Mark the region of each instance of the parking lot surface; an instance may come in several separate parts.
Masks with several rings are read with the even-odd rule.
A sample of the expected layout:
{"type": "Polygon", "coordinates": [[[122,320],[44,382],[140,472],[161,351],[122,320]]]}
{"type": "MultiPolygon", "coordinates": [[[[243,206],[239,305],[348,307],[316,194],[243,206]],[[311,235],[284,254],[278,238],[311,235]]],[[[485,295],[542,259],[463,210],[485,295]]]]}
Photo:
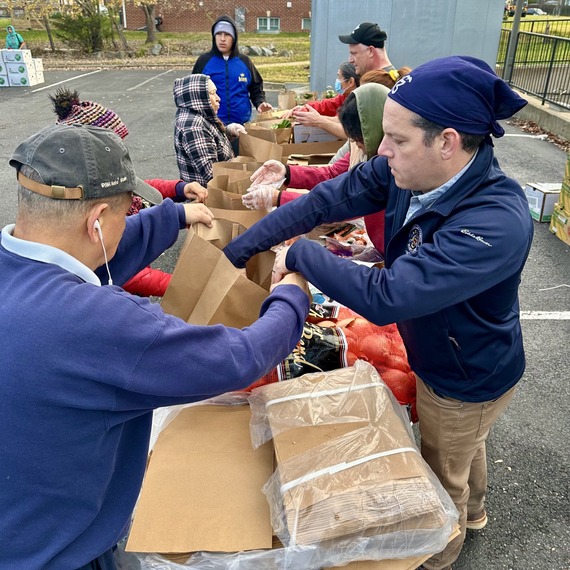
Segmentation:
{"type": "MultiPolygon", "coordinates": [[[[457,570],[570,570],[570,510],[569,506],[570,468],[570,275],[570,248],[548,231],[548,224],[535,222],[535,238],[520,288],[523,330],[527,357],[527,369],[512,403],[491,434],[488,444],[489,488],[487,503],[489,524],[483,531],[469,533],[460,559],[452,566],[457,570]]],[[[93,100],[116,110],[131,131],[126,140],[138,175],[143,178],[178,178],[173,142],[173,125],[175,109],[171,93],[174,79],[189,73],[181,70],[148,70],[114,71],[97,70],[89,72],[59,71],[45,72],[46,83],[35,87],[0,89],[0,228],[14,221],[16,209],[15,172],[7,162],[17,144],[41,128],[56,121],[48,95],[61,85],[79,90],[82,99],[93,100]]],[[[520,182],[562,182],[566,153],[540,137],[529,135],[503,121],[507,136],[495,141],[497,158],[504,170],[520,182]]],[[[178,250],[177,245],[157,263],[168,270],[173,268],[178,250]]],[[[277,91],[268,91],[268,101],[277,106],[277,91]]],[[[3,323],[5,330],[9,330],[9,323],[3,323]]]]}

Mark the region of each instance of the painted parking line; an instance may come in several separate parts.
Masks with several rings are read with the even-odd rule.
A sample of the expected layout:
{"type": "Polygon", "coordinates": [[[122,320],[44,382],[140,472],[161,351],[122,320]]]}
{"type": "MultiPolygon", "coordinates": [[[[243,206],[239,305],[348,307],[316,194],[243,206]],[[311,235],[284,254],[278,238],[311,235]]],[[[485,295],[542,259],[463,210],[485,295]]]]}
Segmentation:
{"type": "Polygon", "coordinates": [[[156,79],[164,75],[172,72],[173,70],[171,69],[157,75],[148,79],[137,85],[131,87],[126,90],[129,91],[135,90],[156,79]]]}
{"type": "Polygon", "coordinates": [[[546,140],[549,136],[546,134],[540,134],[536,135],[528,134],[519,134],[515,133],[509,134],[510,133],[505,133],[504,137],[513,137],[526,138],[530,138],[542,140],[546,140]]]}
{"type": "Polygon", "coordinates": [[[63,83],[67,83],[77,79],[97,73],[101,72],[103,70],[101,69],[97,69],[97,70],[86,73],[69,78],[61,81],[57,83],[52,84],[33,90],[32,93],[34,93],[42,91],[46,89],[50,89],[54,87],[63,83]]]}
{"type": "Polygon", "coordinates": [[[521,311],[520,318],[522,320],[570,320],[570,311],[556,311],[552,312],[544,311],[521,311]]]}

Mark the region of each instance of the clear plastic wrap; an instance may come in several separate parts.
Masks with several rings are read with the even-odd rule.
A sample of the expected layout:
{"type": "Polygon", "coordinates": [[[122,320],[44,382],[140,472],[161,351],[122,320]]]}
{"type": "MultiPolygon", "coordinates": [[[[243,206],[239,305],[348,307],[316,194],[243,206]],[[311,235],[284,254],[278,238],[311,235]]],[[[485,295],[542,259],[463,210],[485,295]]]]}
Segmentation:
{"type": "MultiPolygon", "coordinates": [[[[120,570],[324,570],[362,560],[389,560],[426,556],[443,550],[456,526],[458,514],[450,498],[422,459],[416,446],[406,412],[397,402],[371,365],[358,360],[355,366],[326,373],[309,374],[297,379],[256,389],[249,399],[256,422],[262,433],[273,437],[278,467],[263,489],[270,506],[273,527],[282,544],[275,540],[273,549],[225,553],[215,552],[169,555],[124,552],[121,544],[116,555],[120,570]],[[276,389],[281,402],[271,404],[263,411],[276,389]]],[[[157,411],[153,430],[159,433],[184,406],[157,411]]],[[[232,405],[243,403],[244,393],[231,393],[205,403],[232,405]]]]}
{"type": "MultiPolygon", "coordinates": [[[[391,401],[384,396],[378,397],[384,391],[390,391],[377,373],[371,374],[372,365],[358,360],[353,367],[342,368],[331,372],[323,372],[308,374],[290,381],[273,384],[254,389],[249,398],[252,415],[250,426],[252,442],[254,449],[286,430],[305,426],[358,422],[376,423],[387,405],[391,405],[391,401]]],[[[406,414],[397,406],[404,419],[406,414]]]]}
{"type": "Polygon", "coordinates": [[[359,360],[354,367],[322,374],[310,374],[286,383],[269,385],[255,390],[250,398],[252,439],[272,435],[278,464],[275,472],[264,488],[271,509],[272,525],[276,535],[287,548],[345,539],[351,535],[356,542],[366,536],[375,552],[368,554],[373,559],[414,556],[426,552],[437,552],[436,544],[444,547],[459,516],[449,496],[420,455],[406,414],[372,366],[359,360]]]}

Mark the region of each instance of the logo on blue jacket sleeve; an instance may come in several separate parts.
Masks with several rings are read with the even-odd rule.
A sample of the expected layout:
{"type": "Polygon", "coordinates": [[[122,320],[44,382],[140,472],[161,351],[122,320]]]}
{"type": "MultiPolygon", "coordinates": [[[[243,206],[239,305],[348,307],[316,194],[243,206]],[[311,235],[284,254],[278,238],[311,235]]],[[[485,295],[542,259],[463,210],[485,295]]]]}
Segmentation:
{"type": "Polygon", "coordinates": [[[423,241],[422,229],[418,224],[414,224],[410,230],[406,247],[406,254],[416,254],[423,241]]]}
{"type": "Polygon", "coordinates": [[[239,74],[238,81],[240,82],[247,82],[248,80],[244,73],[243,72],[239,74]]]}

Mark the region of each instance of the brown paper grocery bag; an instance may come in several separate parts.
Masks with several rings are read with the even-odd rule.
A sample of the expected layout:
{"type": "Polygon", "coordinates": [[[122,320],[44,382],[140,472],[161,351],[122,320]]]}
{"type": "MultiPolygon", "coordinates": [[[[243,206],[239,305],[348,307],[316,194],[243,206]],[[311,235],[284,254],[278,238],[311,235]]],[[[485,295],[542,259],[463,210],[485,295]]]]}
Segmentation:
{"type": "Polygon", "coordinates": [[[262,162],[272,159],[283,161],[283,147],[278,144],[253,135],[241,133],[239,137],[239,141],[240,155],[248,156],[252,157],[256,160],[262,162]]]}
{"type": "Polygon", "coordinates": [[[208,197],[204,203],[210,208],[216,208],[232,210],[248,210],[242,203],[242,194],[230,193],[209,184],[208,185],[208,197]]]}
{"type": "Polygon", "coordinates": [[[213,176],[215,177],[219,175],[229,175],[237,171],[240,173],[247,172],[249,176],[263,164],[262,162],[256,161],[251,157],[245,157],[239,156],[231,161],[226,161],[213,163],[213,176]],[[244,159],[238,161],[237,159],[244,159]]]}
{"type": "Polygon", "coordinates": [[[279,144],[288,144],[291,140],[293,131],[292,127],[282,128],[273,128],[283,120],[279,119],[275,119],[270,121],[266,121],[259,123],[248,123],[244,125],[248,134],[279,144]]]}
{"type": "MultiPolygon", "coordinates": [[[[215,218],[212,229],[202,224],[196,224],[192,227],[198,236],[221,249],[222,249],[235,238],[246,230],[250,226],[240,223],[243,221],[252,225],[259,213],[251,211],[244,212],[236,211],[226,211],[226,214],[220,214],[226,218],[215,218]]],[[[271,283],[272,271],[275,259],[275,255],[271,250],[257,254],[246,263],[246,274],[248,279],[264,288],[265,290],[269,290],[271,283]]]]}
{"type": "Polygon", "coordinates": [[[296,97],[296,93],[294,91],[285,89],[278,93],[278,105],[279,109],[288,110],[286,109],[291,109],[297,105],[296,97]]]}
{"type": "MultiPolygon", "coordinates": [[[[180,318],[191,324],[201,325],[218,324],[239,328],[251,325],[258,318],[261,305],[268,295],[268,290],[244,275],[242,271],[234,267],[218,246],[224,246],[224,241],[246,229],[238,224],[221,220],[214,220],[214,226],[209,235],[214,244],[197,234],[194,229],[190,228],[168,287],[161,303],[163,310],[180,318]]],[[[270,278],[266,274],[269,263],[267,259],[255,260],[256,255],[249,263],[253,269],[245,271],[262,281],[267,288],[270,278]]],[[[274,257],[273,252],[263,252],[268,255],[274,257]]],[[[200,228],[200,233],[209,234],[200,228]]],[[[269,257],[260,253],[264,259],[269,257]]]]}
{"type": "Polygon", "coordinates": [[[215,208],[210,207],[210,209],[216,219],[227,220],[231,222],[236,222],[247,229],[260,220],[266,215],[266,210],[238,210],[215,208]]]}
{"type": "Polygon", "coordinates": [[[251,181],[250,179],[251,173],[245,171],[236,170],[232,171],[229,171],[225,174],[214,176],[207,186],[208,188],[213,187],[219,188],[227,192],[239,194],[245,194],[251,185],[251,181]]]}
{"type": "Polygon", "coordinates": [[[207,185],[208,193],[208,197],[205,202],[209,208],[217,208],[229,210],[247,210],[246,206],[242,203],[242,198],[251,184],[248,173],[241,171],[235,171],[242,174],[248,174],[247,178],[235,181],[230,181],[229,175],[223,175],[215,176],[207,185]]]}

